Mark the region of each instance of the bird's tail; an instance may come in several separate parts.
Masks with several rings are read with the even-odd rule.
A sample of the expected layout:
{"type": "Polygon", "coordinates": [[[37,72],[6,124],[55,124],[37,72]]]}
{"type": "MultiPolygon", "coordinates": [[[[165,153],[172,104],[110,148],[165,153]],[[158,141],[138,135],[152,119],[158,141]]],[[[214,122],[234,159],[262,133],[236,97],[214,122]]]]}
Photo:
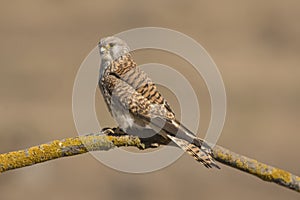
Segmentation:
{"type": "MultiPolygon", "coordinates": [[[[192,156],[197,161],[202,163],[205,167],[210,168],[215,167],[219,169],[221,169],[220,168],[212,157],[211,149],[210,149],[199,147],[194,144],[187,141],[186,140],[174,137],[175,136],[168,135],[168,139],[169,138],[177,145],[186,152],[192,156]]],[[[199,138],[198,139],[202,142],[204,141],[199,138]]]]}
{"type": "Polygon", "coordinates": [[[170,139],[177,145],[182,149],[189,154],[194,157],[195,160],[202,163],[205,167],[210,168],[214,167],[220,169],[220,168],[216,163],[212,156],[212,150],[210,146],[203,140],[202,139],[195,136],[194,134],[181,124],[175,120],[171,121],[173,122],[168,123],[166,123],[163,129],[167,132],[167,137],[170,139]]]}

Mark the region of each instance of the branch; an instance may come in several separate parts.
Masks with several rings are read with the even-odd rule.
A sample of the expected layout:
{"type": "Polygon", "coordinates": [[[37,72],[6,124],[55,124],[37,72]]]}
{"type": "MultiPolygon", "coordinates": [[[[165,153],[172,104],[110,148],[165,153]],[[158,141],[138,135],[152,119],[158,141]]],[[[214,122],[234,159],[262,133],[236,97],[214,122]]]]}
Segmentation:
{"type": "MultiPolygon", "coordinates": [[[[0,173],[6,172],[6,171],[29,166],[54,159],[86,153],[90,151],[101,151],[123,146],[134,146],[140,149],[148,148],[153,146],[143,144],[138,137],[126,135],[122,134],[117,136],[107,135],[103,135],[108,131],[103,129],[100,134],[93,134],[60,140],[55,140],[49,143],[38,145],[40,146],[34,146],[27,149],[1,154],[0,155],[0,173]]],[[[284,187],[300,192],[300,177],[299,177],[281,169],[273,167],[244,156],[240,155],[222,147],[216,145],[213,149],[213,157],[219,162],[245,172],[256,176],[265,181],[276,183],[284,187]]],[[[117,133],[119,134],[118,129],[107,129],[112,133],[117,133]]]]}
{"type": "Polygon", "coordinates": [[[276,183],[284,187],[291,189],[295,191],[300,192],[300,177],[293,174],[289,172],[269,165],[262,163],[258,161],[233,152],[223,147],[216,145],[213,149],[214,158],[218,161],[224,164],[240,170],[253,175],[265,181],[276,183]]]}

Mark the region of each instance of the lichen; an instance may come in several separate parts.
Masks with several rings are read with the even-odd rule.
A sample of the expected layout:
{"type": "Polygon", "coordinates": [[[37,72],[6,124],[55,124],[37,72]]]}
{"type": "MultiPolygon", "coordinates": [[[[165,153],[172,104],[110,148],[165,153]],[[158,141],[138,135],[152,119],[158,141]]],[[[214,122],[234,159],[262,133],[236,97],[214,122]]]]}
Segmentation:
{"type": "Polygon", "coordinates": [[[84,146],[85,146],[88,151],[104,150],[108,150],[114,147],[114,144],[107,138],[110,136],[98,135],[93,135],[89,136],[84,136],[80,137],[80,140],[84,146]]]}
{"type": "Polygon", "coordinates": [[[291,180],[291,175],[290,173],[280,169],[275,168],[271,171],[273,172],[271,173],[274,180],[280,181],[284,181],[286,183],[290,183],[292,179],[291,180]]]}
{"type": "MultiPolygon", "coordinates": [[[[107,150],[114,148],[112,147],[130,146],[134,146],[144,150],[145,146],[138,137],[130,136],[112,136],[96,134],[89,134],[89,135],[59,140],[55,140],[49,143],[36,146],[23,150],[0,154],[0,173],[6,171],[23,167],[67,156],[71,156],[88,152],[88,151],[107,150]]],[[[300,177],[293,175],[290,173],[280,169],[272,167],[254,160],[235,153],[219,146],[215,146],[213,150],[213,157],[218,161],[227,165],[256,176],[266,181],[274,182],[278,184],[300,192],[300,177]]]]}
{"type": "Polygon", "coordinates": [[[120,146],[135,146],[139,148],[144,149],[145,147],[145,145],[141,143],[140,139],[138,137],[128,136],[124,136],[118,137],[108,136],[108,139],[112,141],[114,145],[119,147],[120,146]]]}
{"type": "Polygon", "coordinates": [[[247,164],[239,159],[236,159],[235,162],[237,167],[244,169],[248,167],[247,164]]]}
{"type": "Polygon", "coordinates": [[[215,155],[217,155],[215,157],[222,160],[227,160],[227,161],[231,160],[231,157],[224,153],[220,151],[215,151],[215,155]]]}

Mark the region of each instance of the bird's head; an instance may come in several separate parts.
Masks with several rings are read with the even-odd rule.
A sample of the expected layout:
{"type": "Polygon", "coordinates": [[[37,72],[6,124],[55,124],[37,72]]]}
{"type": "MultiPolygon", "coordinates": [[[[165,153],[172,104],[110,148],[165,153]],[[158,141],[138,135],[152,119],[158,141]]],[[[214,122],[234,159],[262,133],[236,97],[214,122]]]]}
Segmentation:
{"type": "Polygon", "coordinates": [[[111,67],[112,67],[111,63],[116,60],[130,52],[128,45],[122,40],[119,38],[112,36],[101,39],[98,45],[101,61],[100,74],[99,81],[104,75],[105,74],[114,71],[111,67]]]}
{"type": "Polygon", "coordinates": [[[100,53],[101,60],[102,62],[106,62],[109,61],[109,62],[113,61],[117,59],[121,56],[126,54],[129,53],[129,48],[127,44],[122,40],[119,38],[112,36],[110,37],[108,37],[101,39],[98,45],[100,53]]]}

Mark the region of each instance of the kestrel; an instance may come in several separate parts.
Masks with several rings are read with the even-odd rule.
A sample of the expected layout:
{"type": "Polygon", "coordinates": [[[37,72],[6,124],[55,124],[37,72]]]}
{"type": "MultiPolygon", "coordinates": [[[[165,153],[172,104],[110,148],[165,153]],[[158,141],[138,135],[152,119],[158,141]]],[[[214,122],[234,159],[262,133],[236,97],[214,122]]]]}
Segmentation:
{"type": "Polygon", "coordinates": [[[201,162],[205,167],[210,168],[214,167],[219,168],[212,157],[212,151],[208,144],[202,139],[197,137],[189,130],[178,121],[176,120],[175,115],[170,106],[158,90],[156,86],[147,75],[147,74],[140,69],[134,61],[127,44],[122,40],[116,37],[108,37],[101,39],[98,45],[100,53],[101,61],[99,80],[99,87],[109,110],[112,116],[118,124],[120,129],[126,133],[132,134],[141,133],[140,137],[150,137],[154,134],[158,134],[167,140],[172,141],[186,152],[193,156],[195,160],[201,162]]]}

